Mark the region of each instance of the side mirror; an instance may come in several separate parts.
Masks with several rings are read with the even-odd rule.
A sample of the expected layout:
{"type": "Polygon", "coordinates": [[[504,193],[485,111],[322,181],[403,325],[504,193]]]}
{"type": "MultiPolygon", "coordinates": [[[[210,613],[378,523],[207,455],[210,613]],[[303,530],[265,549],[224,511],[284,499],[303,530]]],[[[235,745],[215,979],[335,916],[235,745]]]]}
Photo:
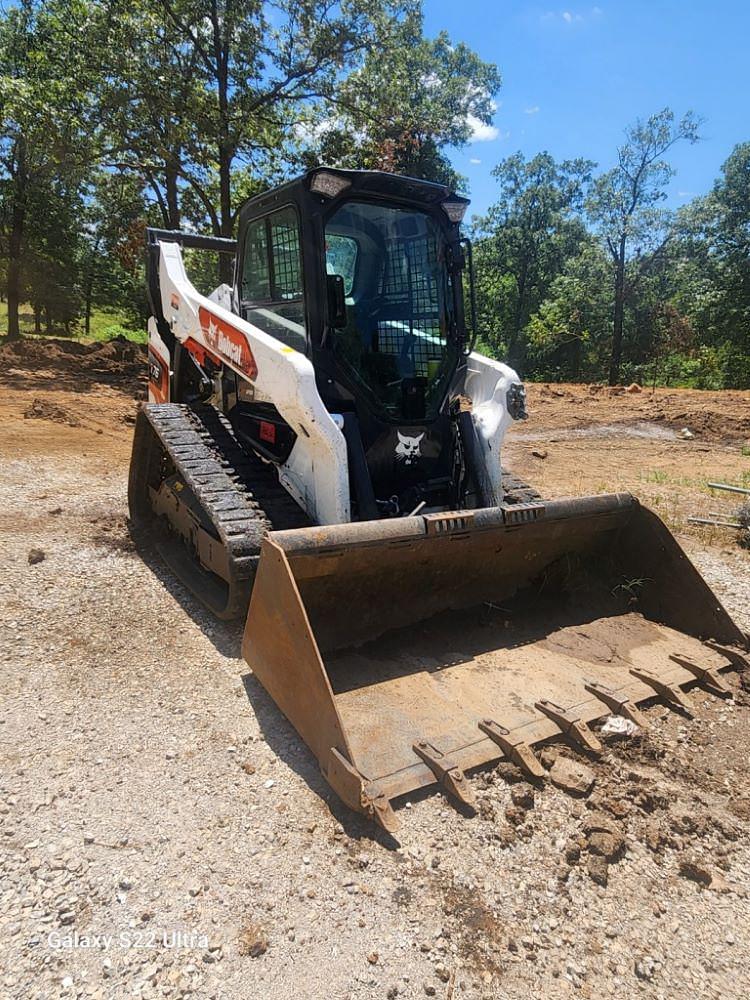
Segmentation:
{"type": "Polygon", "coordinates": [[[344,284],[344,280],[342,276],[337,274],[327,274],[327,288],[328,310],[329,325],[335,329],[341,329],[345,327],[347,322],[347,313],[344,284]]]}

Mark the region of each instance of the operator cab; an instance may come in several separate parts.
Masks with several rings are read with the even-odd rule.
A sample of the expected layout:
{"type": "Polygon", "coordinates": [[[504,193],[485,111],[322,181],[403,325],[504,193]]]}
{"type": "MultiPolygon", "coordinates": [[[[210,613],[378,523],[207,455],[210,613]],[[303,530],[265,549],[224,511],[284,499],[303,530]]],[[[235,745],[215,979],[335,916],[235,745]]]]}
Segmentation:
{"type": "MultiPolygon", "coordinates": [[[[408,513],[420,503],[430,509],[460,504],[455,475],[457,441],[455,404],[450,391],[458,368],[468,349],[463,310],[462,270],[464,259],[458,226],[469,202],[442,185],[386,173],[320,168],[274,191],[250,200],[241,211],[235,294],[242,317],[312,359],[322,400],[331,413],[342,414],[352,467],[371,481],[352,485],[366,517],[408,513]]],[[[250,401],[239,409],[233,422],[238,433],[264,452],[251,423],[276,419],[265,404],[250,401]]],[[[294,440],[280,432],[286,456],[294,440]]],[[[284,461],[266,441],[267,457],[284,461]]]]}

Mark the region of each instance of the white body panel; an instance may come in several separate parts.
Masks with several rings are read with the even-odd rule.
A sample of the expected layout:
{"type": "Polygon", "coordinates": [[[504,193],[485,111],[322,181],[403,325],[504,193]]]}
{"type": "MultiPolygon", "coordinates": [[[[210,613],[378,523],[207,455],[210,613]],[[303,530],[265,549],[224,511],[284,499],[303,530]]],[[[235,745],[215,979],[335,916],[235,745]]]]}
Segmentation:
{"type": "Polygon", "coordinates": [[[343,434],[324,406],[317,390],[313,366],[307,357],[264,332],[230,311],[231,289],[221,285],[209,298],[200,294],[187,277],[179,244],[165,241],[160,243],[159,280],[163,312],[179,342],[191,339],[253,385],[256,399],[271,401],[298,436],[287,462],[279,468],[279,480],[303,507],[314,522],[320,525],[345,523],[351,520],[347,452],[343,434]]]}
{"type": "Polygon", "coordinates": [[[159,334],[155,319],[150,316],[147,326],[149,338],[148,348],[149,352],[149,366],[148,399],[149,403],[164,403],[170,401],[171,372],[170,367],[170,351],[159,334]]]}
{"type": "Polygon", "coordinates": [[[502,480],[501,448],[503,439],[512,419],[508,411],[506,402],[508,390],[515,384],[520,384],[521,380],[515,371],[506,364],[473,352],[467,360],[467,372],[465,386],[466,395],[472,400],[472,415],[482,447],[486,471],[496,496],[499,500],[503,497],[502,480]]]}

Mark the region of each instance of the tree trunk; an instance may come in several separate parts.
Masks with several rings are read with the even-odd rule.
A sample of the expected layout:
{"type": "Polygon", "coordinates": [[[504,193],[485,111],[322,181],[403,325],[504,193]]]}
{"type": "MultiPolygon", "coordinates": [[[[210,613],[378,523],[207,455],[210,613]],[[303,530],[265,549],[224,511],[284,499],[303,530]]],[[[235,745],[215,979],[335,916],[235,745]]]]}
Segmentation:
{"type": "MultiPolygon", "coordinates": [[[[213,0],[211,7],[211,19],[213,31],[213,44],[216,72],[217,96],[219,115],[218,156],[219,178],[219,217],[220,229],[219,236],[231,239],[233,224],[231,198],[231,168],[235,153],[235,149],[232,139],[232,126],[229,102],[230,79],[229,72],[230,50],[232,42],[227,30],[227,25],[220,15],[219,5],[213,0]]],[[[232,260],[227,254],[219,254],[219,278],[221,283],[232,284],[232,260]]]]}
{"type": "Polygon", "coordinates": [[[9,253],[7,275],[7,291],[8,339],[20,339],[19,309],[20,303],[21,268],[21,259],[25,210],[23,204],[19,202],[17,196],[12,208],[12,216],[11,229],[9,237],[9,253]]]}
{"type": "Polygon", "coordinates": [[[88,270],[84,295],[85,300],[84,317],[84,334],[87,338],[90,333],[93,291],[95,277],[96,265],[101,240],[101,236],[97,236],[93,249],[88,270]]]}
{"type": "Polygon", "coordinates": [[[47,335],[51,335],[53,331],[52,326],[52,315],[50,307],[48,303],[45,307],[46,331],[47,335]]]}
{"type": "Polygon", "coordinates": [[[7,291],[8,339],[20,339],[19,311],[21,287],[21,260],[26,210],[26,181],[25,142],[22,138],[17,141],[14,152],[15,166],[12,188],[11,223],[8,246],[7,291]]]}
{"type": "MultiPolygon", "coordinates": [[[[218,235],[227,238],[231,238],[233,225],[232,218],[231,193],[231,166],[233,158],[233,151],[225,144],[221,144],[219,148],[220,198],[220,231],[218,235]]],[[[233,262],[231,256],[221,253],[219,257],[219,279],[221,283],[231,284],[233,279],[233,262]]]]}
{"type": "Polygon", "coordinates": [[[168,219],[168,225],[170,229],[179,230],[181,222],[180,215],[178,186],[177,185],[178,172],[175,165],[167,163],[165,171],[165,180],[166,196],[168,219]]]}
{"type": "Polygon", "coordinates": [[[41,307],[36,303],[33,308],[34,308],[34,333],[38,335],[41,334],[41,307]]]}
{"type": "Polygon", "coordinates": [[[625,272],[625,256],[626,242],[624,233],[620,240],[615,272],[613,329],[612,347],[609,375],[609,385],[613,386],[619,384],[622,357],[624,308],[625,272]]]}
{"type": "Polygon", "coordinates": [[[20,266],[19,258],[13,256],[12,251],[8,261],[7,282],[7,314],[8,322],[7,337],[11,340],[20,339],[19,308],[20,266]]]}
{"type": "Polygon", "coordinates": [[[525,263],[517,280],[517,299],[513,324],[509,338],[507,363],[516,370],[522,365],[525,356],[525,346],[522,342],[521,336],[523,324],[523,318],[528,271],[525,263]]]}

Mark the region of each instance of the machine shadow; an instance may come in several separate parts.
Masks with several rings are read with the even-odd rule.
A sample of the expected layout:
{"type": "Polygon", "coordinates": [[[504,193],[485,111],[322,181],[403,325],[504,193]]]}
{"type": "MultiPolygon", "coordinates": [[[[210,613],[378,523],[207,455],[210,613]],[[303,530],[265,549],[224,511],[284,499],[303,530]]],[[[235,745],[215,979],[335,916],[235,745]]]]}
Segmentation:
{"type": "Polygon", "coordinates": [[[356,841],[365,840],[376,841],[387,849],[393,850],[399,846],[399,841],[375,824],[347,807],[325,780],[313,754],[267,692],[250,671],[241,676],[245,692],[254,712],[264,739],[272,751],[305,782],[312,792],[324,803],[334,820],[341,824],[347,836],[356,841]]]}
{"type": "MultiPolygon", "coordinates": [[[[301,778],[326,807],[334,821],[340,823],[348,837],[356,841],[365,840],[376,841],[390,851],[400,846],[397,840],[374,823],[355,813],[344,804],[325,780],[312,753],[272,699],[250,671],[240,675],[245,693],[258,722],[263,738],[275,754],[301,778]]],[[[230,622],[221,621],[211,614],[178,579],[144,540],[131,531],[136,550],[143,562],[201,631],[220,655],[236,660],[241,658],[241,645],[244,626],[244,617],[230,622]]]]}
{"type": "Polygon", "coordinates": [[[238,660],[241,656],[241,643],[245,617],[230,621],[223,621],[217,618],[185,587],[144,538],[129,525],[130,537],[134,544],[137,555],[200,630],[222,656],[238,660]]]}

